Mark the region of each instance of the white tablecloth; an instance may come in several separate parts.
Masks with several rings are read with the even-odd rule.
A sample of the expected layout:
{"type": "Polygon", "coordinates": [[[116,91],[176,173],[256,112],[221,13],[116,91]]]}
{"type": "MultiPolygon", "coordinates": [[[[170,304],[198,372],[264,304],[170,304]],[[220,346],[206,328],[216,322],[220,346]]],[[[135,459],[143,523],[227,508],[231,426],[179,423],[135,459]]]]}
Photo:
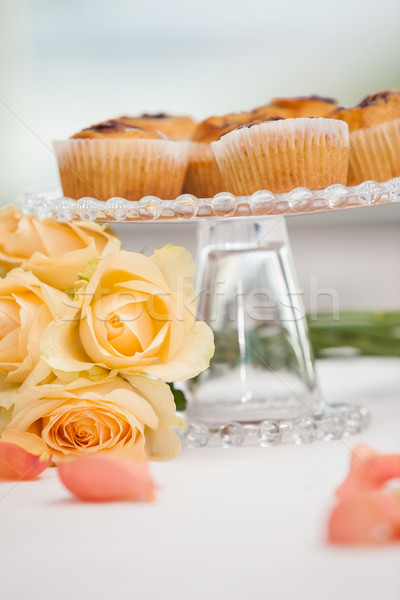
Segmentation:
{"type": "Polygon", "coordinates": [[[318,366],[323,393],[331,401],[352,401],[366,404],[372,410],[372,424],[367,432],[335,442],[321,442],[300,446],[184,449],[174,461],[152,464],[152,470],[159,487],[156,503],[83,504],[75,501],[59,481],[55,470],[50,469],[37,481],[17,484],[0,483],[0,598],[5,600],[64,599],[115,599],[119,598],[193,600],[202,598],[232,600],[246,598],[374,600],[400,600],[400,544],[379,548],[348,548],[327,546],[325,539],[327,518],[333,502],[333,492],[347,471],[351,447],[363,441],[383,451],[400,451],[400,361],[396,359],[351,359],[346,361],[321,362],[318,366]]]}

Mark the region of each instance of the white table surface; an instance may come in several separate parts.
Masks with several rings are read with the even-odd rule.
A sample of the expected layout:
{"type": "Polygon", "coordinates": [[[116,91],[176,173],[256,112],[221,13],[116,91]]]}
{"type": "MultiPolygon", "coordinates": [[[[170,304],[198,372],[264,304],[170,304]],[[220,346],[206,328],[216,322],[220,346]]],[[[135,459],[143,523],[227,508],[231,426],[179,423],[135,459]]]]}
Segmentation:
{"type": "Polygon", "coordinates": [[[54,469],[50,469],[36,482],[0,483],[0,598],[6,600],[116,599],[121,598],[178,600],[264,598],[291,599],[400,600],[400,544],[379,548],[348,548],[327,546],[324,538],[328,514],[333,504],[333,491],[347,473],[351,447],[361,442],[370,444],[382,451],[400,451],[400,359],[350,359],[346,361],[329,361],[318,364],[322,392],[331,401],[352,401],[366,404],[372,410],[372,423],[367,432],[335,442],[321,442],[300,446],[184,449],[173,461],[152,464],[152,471],[159,487],[156,503],[150,504],[119,503],[113,504],[86,504],[75,501],[61,484],[54,469]]]}

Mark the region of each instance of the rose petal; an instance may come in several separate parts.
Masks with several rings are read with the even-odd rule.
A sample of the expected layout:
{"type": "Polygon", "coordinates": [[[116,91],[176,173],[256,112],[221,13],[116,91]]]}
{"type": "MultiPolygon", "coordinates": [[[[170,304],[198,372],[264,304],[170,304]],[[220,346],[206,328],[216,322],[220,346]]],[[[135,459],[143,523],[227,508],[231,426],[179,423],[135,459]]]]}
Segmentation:
{"type": "Polygon", "coordinates": [[[155,460],[168,458],[172,458],[177,455],[181,447],[179,438],[171,428],[185,428],[184,422],[177,417],[173,395],[169,387],[162,382],[148,379],[139,375],[132,375],[127,378],[138,392],[151,404],[159,419],[157,430],[146,427],[145,434],[145,448],[148,456],[155,460]]]}
{"type": "Polygon", "coordinates": [[[39,252],[34,252],[31,258],[23,263],[23,268],[30,271],[45,283],[61,290],[65,290],[74,285],[80,272],[84,271],[89,261],[97,256],[93,241],[88,247],[81,249],[72,251],[54,258],[50,258],[39,252]]]}
{"type": "Polygon", "coordinates": [[[7,430],[1,435],[0,446],[0,479],[5,480],[13,480],[17,481],[34,479],[48,467],[51,461],[51,456],[48,451],[46,444],[36,435],[12,430],[7,430]]]}
{"type": "Polygon", "coordinates": [[[192,308],[194,317],[196,296],[193,287],[193,281],[195,270],[195,264],[191,255],[185,248],[171,245],[170,243],[160,249],[155,250],[151,260],[155,263],[162,273],[170,290],[183,293],[192,308]]]}
{"type": "Polygon", "coordinates": [[[368,461],[368,465],[372,471],[376,473],[382,483],[386,482],[392,479],[400,478],[400,455],[378,455],[373,457],[368,461]]]}
{"type": "MultiPolygon", "coordinates": [[[[93,238],[97,251],[101,256],[110,254],[119,250],[121,246],[121,242],[115,233],[105,225],[92,222],[73,222],[69,223],[70,228],[72,229],[81,240],[85,248],[93,238]]],[[[59,244],[57,244],[58,253],[60,254],[59,244]]]]}
{"type": "Polygon", "coordinates": [[[185,338],[181,347],[168,362],[167,364],[155,364],[145,365],[141,362],[136,370],[161,379],[168,382],[179,381],[184,381],[197,375],[209,367],[210,360],[214,353],[214,337],[212,331],[205,322],[201,321],[195,322],[190,330],[185,332],[185,338]]]}
{"type": "Polygon", "coordinates": [[[384,489],[375,492],[371,492],[363,496],[349,497],[335,507],[330,517],[328,528],[328,539],[331,543],[350,544],[375,544],[386,543],[400,538],[400,491],[384,489]]]}
{"type": "Polygon", "coordinates": [[[34,434],[26,432],[22,432],[14,429],[6,429],[0,436],[1,441],[2,441],[18,445],[27,452],[39,456],[44,456],[49,453],[48,448],[44,441],[38,436],[34,434]]]}
{"type": "Polygon", "coordinates": [[[154,483],[149,472],[146,462],[135,462],[131,460],[97,456],[92,456],[75,461],[58,464],[58,472],[62,482],[72,494],[81,500],[95,502],[124,501],[149,501],[154,499],[154,483]]]}
{"type": "Polygon", "coordinates": [[[93,366],[93,362],[90,361],[82,346],[79,335],[79,321],[74,314],[74,318],[67,320],[61,320],[54,321],[48,326],[41,339],[41,353],[44,360],[52,369],[67,372],[74,372],[78,373],[84,370],[88,370],[93,366]]]}
{"type": "Polygon", "coordinates": [[[379,455],[376,451],[369,447],[364,445],[359,445],[354,448],[351,455],[349,472],[344,482],[338,488],[335,493],[338,499],[342,500],[374,490],[379,489],[382,485],[382,481],[377,474],[369,465],[370,459],[379,455]]]}
{"type": "Polygon", "coordinates": [[[400,455],[382,455],[371,448],[363,445],[359,445],[353,450],[350,463],[350,469],[347,477],[343,484],[337,489],[335,494],[337,498],[344,500],[351,497],[361,495],[374,490],[378,490],[382,485],[391,479],[400,478],[400,455]]]}

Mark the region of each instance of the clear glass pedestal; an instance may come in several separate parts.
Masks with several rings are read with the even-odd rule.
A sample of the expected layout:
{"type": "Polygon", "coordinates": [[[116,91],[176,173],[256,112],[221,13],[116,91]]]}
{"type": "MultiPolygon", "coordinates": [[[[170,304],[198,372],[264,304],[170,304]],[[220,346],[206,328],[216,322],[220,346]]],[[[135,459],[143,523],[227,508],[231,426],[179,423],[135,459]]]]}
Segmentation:
{"type": "Polygon", "coordinates": [[[203,421],[212,425],[221,425],[230,421],[250,422],[301,416],[317,412],[322,406],[318,395],[304,309],[295,279],[285,221],[282,217],[257,219],[248,218],[237,220],[205,222],[199,224],[197,287],[198,297],[198,318],[207,321],[214,333],[216,350],[210,368],[189,383],[189,404],[187,412],[190,419],[203,421]]]}
{"type": "Polygon", "coordinates": [[[224,445],[239,445],[247,442],[265,445],[287,442],[308,442],[320,439],[334,439],[348,433],[360,431],[368,424],[369,415],[365,408],[347,405],[326,406],[318,391],[304,307],[296,278],[284,216],[257,217],[221,220],[205,220],[198,224],[198,242],[196,288],[198,295],[197,317],[207,322],[214,332],[215,350],[209,369],[184,385],[188,403],[186,415],[189,425],[183,439],[188,445],[197,446],[205,445],[213,440],[224,445]]]}

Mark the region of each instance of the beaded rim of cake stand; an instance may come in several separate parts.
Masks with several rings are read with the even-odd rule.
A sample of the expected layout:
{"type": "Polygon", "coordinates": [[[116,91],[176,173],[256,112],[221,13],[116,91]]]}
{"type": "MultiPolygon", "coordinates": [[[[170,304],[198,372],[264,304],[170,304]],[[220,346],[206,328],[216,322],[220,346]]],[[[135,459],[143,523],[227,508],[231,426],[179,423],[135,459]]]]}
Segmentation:
{"type": "Polygon", "coordinates": [[[183,194],[173,200],[162,200],[154,196],[147,196],[138,201],[130,201],[123,198],[114,197],[102,202],[89,197],[73,200],[63,196],[60,188],[49,186],[29,190],[16,198],[16,204],[24,215],[33,215],[41,220],[52,217],[61,222],[78,221],[117,222],[192,222],[207,218],[222,218],[251,216],[288,215],[335,210],[396,202],[400,202],[400,176],[383,183],[372,181],[366,181],[356,186],[350,187],[338,184],[332,185],[323,190],[312,190],[302,187],[283,194],[275,194],[266,190],[260,190],[249,196],[239,197],[227,192],[216,194],[213,198],[201,199],[189,194],[183,194]]]}
{"type": "Polygon", "coordinates": [[[190,421],[184,430],[175,430],[184,448],[197,448],[207,446],[237,447],[242,446],[254,446],[269,447],[288,443],[297,444],[308,444],[312,442],[337,440],[364,431],[370,423],[370,410],[364,406],[338,403],[327,405],[321,413],[304,416],[296,419],[266,420],[259,423],[248,423],[230,422],[217,427],[213,427],[201,422],[190,421]]]}

